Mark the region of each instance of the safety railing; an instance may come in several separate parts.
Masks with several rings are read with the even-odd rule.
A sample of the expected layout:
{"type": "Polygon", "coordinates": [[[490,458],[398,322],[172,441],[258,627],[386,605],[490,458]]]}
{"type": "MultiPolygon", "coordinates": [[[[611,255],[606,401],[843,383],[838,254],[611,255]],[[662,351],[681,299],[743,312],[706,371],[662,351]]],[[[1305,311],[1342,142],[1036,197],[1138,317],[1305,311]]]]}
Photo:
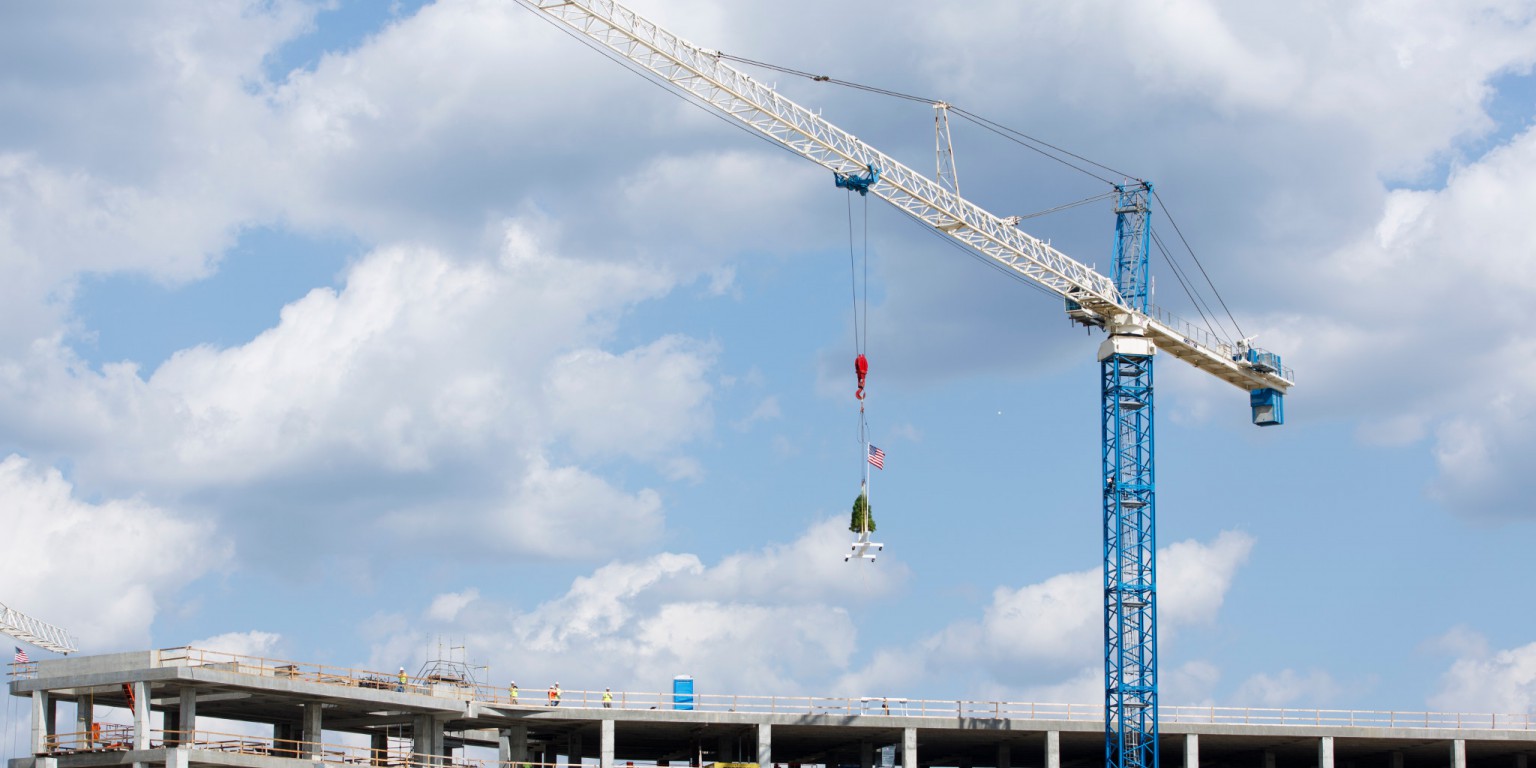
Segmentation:
{"type": "MultiPolygon", "coordinates": [[[[440,675],[404,677],[359,669],[232,654],[187,647],[159,651],[160,666],[192,666],[267,677],[432,696],[509,707],[650,710],[690,709],[694,711],[763,714],[898,716],[1103,722],[1103,705],[969,700],[936,700],[893,697],[820,697],[694,693],[681,705],[672,692],[603,691],[578,689],[560,690],[558,700],[551,699],[548,689],[524,689],[516,691],[440,675]]],[[[1468,713],[1415,711],[1161,706],[1160,721],[1172,724],[1315,726],[1358,726],[1430,729],[1536,730],[1536,717],[1529,713],[1468,713]]]]}
{"type": "MultiPolygon", "coordinates": [[[[1237,347],[1232,343],[1215,335],[1206,328],[1198,326],[1160,306],[1150,305],[1147,313],[1150,317],[1189,340],[1214,351],[1227,358],[1234,359],[1238,352],[1237,347]]],[[[1281,366],[1277,372],[1288,381],[1295,382],[1295,374],[1291,367],[1281,366]]]]}
{"type": "Polygon", "coordinates": [[[36,677],[38,668],[36,661],[29,661],[25,662],[13,662],[9,664],[10,672],[11,679],[30,679],[36,677]]]}
{"type": "MultiPolygon", "coordinates": [[[[150,731],[149,749],[180,747],[233,754],[290,758],[337,765],[375,766],[382,768],[554,768],[553,764],[522,761],[511,763],[457,756],[440,756],[395,749],[380,749],[342,744],[290,740],[268,737],[203,731],[158,730],[150,731]]],[[[41,756],[58,756],[91,752],[125,751],[133,748],[133,727],[128,725],[103,724],[85,732],[57,734],[49,739],[41,756]]]]}

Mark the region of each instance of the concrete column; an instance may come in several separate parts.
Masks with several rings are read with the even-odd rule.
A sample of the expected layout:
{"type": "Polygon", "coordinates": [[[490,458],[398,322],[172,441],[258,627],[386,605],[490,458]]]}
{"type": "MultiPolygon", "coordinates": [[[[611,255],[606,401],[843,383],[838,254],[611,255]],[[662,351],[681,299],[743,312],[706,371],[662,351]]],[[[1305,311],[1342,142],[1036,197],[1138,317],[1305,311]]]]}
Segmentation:
{"type": "Polygon", "coordinates": [[[167,750],[166,757],[165,768],[188,768],[189,762],[189,755],[188,751],[179,749],[167,750]]]}
{"type": "Polygon", "coordinates": [[[412,734],[412,752],[420,756],[427,756],[428,762],[435,763],[440,751],[440,736],[435,735],[441,733],[440,725],[433,717],[426,715],[417,715],[413,717],[412,734]]]}
{"type": "Polygon", "coordinates": [[[1404,754],[1400,751],[1393,751],[1390,756],[1390,764],[1391,768],[1404,768],[1404,754]]]}
{"type": "Polygon", "coordinates": [[[57,725],[58,701],[49,695],[47,705],[44,711],[46,733],[54,739],[54,743],[57,744],[58,729],[57,725]]]}
{"type": "Polygon", "coordinates": [[[1060,758],[1060,731],[1048,731],[1046,735],[1045,758],[1045,762],[1046,768],[1060,768],[1061,763],[1060,758]]]}
{"type": "MultiPolygon", "coordinates": [[[[76,702],[76,724],[75,729],[77,733],[85,734],[81,739],[89,741],[94,719],[94,713],[93,704],[89,697],[78,698],[76,702]]],[[[1517,768],[1523,768],[1523,766],[1517,766],[1517,768]]],[[[93,743],[88,746],[95,746],[93,743]]]]}
{"type": "Polygon", "coordinates": [[[860,742],[860,764],[861,768],[874,768],[874,746],[872,742],[866,740],[860,742]]]}
{"type": "Polygon", "coordinates": [[[32,692],[32,722],[31,755],[37,755],[49,751],[50,742],[55,734],[49,726],[52,719],[48,713],[55,705],[47,691],[38,690],[32,692]]]}
{"type": "Polygon", "coordinates": [[[162,721],[163,743],[167,746],[179,746],[181,730],[179,712],[175,710],[168,710],[162,713],[162,721]]]}
{"type": "Polygon", "coordinates": [[[580,765],[584,756],[583,742],[581,734],[577,733],[571,733],[567,739],[567,765],[580,765]]]}
{"type": "Polygon", "coordinates": [[[757,726],[757,743],[756,760],[761,768],[765,768],[773,765],[772,750],[772,725],[764,723],[757,726]]]}
{"type": "Polygon", "coordinates": [[[918,768],[918,756],[917,729],[912,727],[903,728],[902,755],[902,762],[903,768],[918,768]]]}
{"type": "Polygon", "coordinates": [[[1517,754],[1515,757],[1515,768],[1528,768],[1528,755],[1524,754],[1517,754]]]}
{"type": "Polygon", "coordinates": [[[179,699],[178,719],[179,729],[184,732],[179,743],[189,743],[194,742],[196,737],[197,701],[197,690],[189,687],[181,689],[179,699]]]}
{"type": "Polygon", "coordinates": [[[149,748],[150,738],[150,706],[148,685],[143,682],[135,682],[131,684],[134,697],[134,750],[144,750],[149,748]]]}
{"type": "Polygon", "coordinates": [[[377,766],[382,765],[387,761],[388,743],[388,736],[387,732],[380,731],[370,732],[370,760],[371,764],[377,766]]]}
{"type": "Polygon", "coordinates": [[[322,755],[321,743],[323,742],[322,729],[322,710],[320,702],[306,702],[304,708],[302,727],[302,741],[305,742],[304,755],[311,759],[319,759],[322,755]]]}
{"type": "Polygon", "coordinates": [[[1320,737],[1319,743],[1318,760],[1318,768],[1334,768],[1334,742],[1333,737],[1329,736],[1320,737]]]}
{"type": "Polygon", "coordinates": [[[1184,768],[1199,768],[1199,751],[1198,734],[1191,733],[1185,735],[1184,768]]]}
{"type": "Polygon", "coordinates": [[[1276,768],[1276,756],[1273,751],[1265,750],[1262,754],[1263,768],[1276,768]]]}
{"type": "Polygon", "coordinates": [[[716,762],[729,762],[733,761],[732,750],[734,740],[732,736],[728,735],[723,735],[717,738],[716,753],[716,762]]]}
{"type": "Polygon", "coordinates": [[[600,724],[600,745],[599,764],[600,768],[613,768],[615,749],[615,721],[611,719],[603,719],[600,724]]]}
{"type": "Polygon", "coordinates": [[[997,756],[997,768],[1011,768],[1011,745],[1007,743],[1003,743],[998,745],[997,756]]]}
{"type": "Polygon", "coordinates": [[[529,761],[528,728],[525,723],[504,728],[498,730],[499,761],[505,763],[521,763],[529,761]]]}
{"type": "Polygon", "coordinates": [[[1457,739],[1452,741],[1451,748],[1451,768],[1466,768],[1465,739],[1457,739]]]}

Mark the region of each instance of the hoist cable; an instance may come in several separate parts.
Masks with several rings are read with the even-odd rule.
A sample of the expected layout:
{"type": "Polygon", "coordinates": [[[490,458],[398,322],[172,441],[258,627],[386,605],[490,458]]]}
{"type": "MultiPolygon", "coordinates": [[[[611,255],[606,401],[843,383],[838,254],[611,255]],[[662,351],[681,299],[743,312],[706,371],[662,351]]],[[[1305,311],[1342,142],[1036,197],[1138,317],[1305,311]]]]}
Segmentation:
{"type": "Polygon", "coordinates": [[[855,250],[853,216],[851,194],[847,200],[847,211],[850,263],[850,287],[852,299],[851,303],[853,319],[853,332],[856,354],[862,353],[860,329],[857,270],[855,250]]]}
{"type": "Polygon", "coordinates": [[[1155,230],[1151,233],[1151,238],[1157,249],[1173,273],[1176,279],[1199,314],[1208,331],[1215,337],[1220,338],[1223,334],[1218,333],[1212,326],[1211,318],[1207,316],[1208,304],[1204,310],[1201,306],[1205,303],[1193,290],[1179,265],[1173,260],[1162,240],[1155,230]]]}
{"type": "MultiPolygon", "coordinates": [[[[999,136],[1065,166],[1111,186],[1116,186],[1112,180],[1067,160],[1064,156],[1127,179],[1142,180],[1132,175],[951,104],[950,111],[999,136]]],[[[930,104],[943,103],[939,100],[868,85],[782,66],[721,53],[720,58],[768,69],[812,80],[905,100],[930,104]]],[[[1153,195],[1188,253],[1240,338],[1246,336],[1210,276],[1160,196],[1154,190],[1153,195]]],[[[1164,258],[1175,271],[1178,280],[1213,334],[1218,336],[1212,325],[1214,311],[1207,317],[1208,304],[1201,310],[1202,301],[1190,280],[1181,271],[1166,248],[1160,244],[1164,258]]],[[[1105,194],[1021,217],[1020,221],[1103,199],[1113,195],[1105,194]]],[[[948,238],[943,239],[972,253],[948,238]]],[[[1004,269],[1005,273],[1013,275],[1013,271],[1004,269]]]]}
{"type": "Polygon", "coordinates": [[[1153,196],[1173,227],[1184,247],[1194,261],[1219,302],[1236,329],[1239,339],[1246,338],[1239,325],[1225,303],[1205,269],[1161,198],[1154,189],[1153,196]]]}
{"type": "Polygon", "coordinates": [[[547,15],[537,8],[527,5],[525,0],[518,0],[520,4],[541,20],[627,70],[657,88],[676,97],[716,119],[774,147],[797,157],[804,157],[801,153],[719,111],[714,105],[696,94],[675,88],[673,83],[651,70],[625,57],[602,44],[568,27],[547,15]]]}
{"type": "Polygon", "coordinates": [[[1051,208],[1018,217],[1020,221],[1027,220],[1091,203],[1113,198],[1117,196],[1117,191],[1109,191],[1073,202],[1064,204],[1051,208]]]}
{"type": "MultiPolygon", "coordinates": [[[[1062,158],[1045,151],[1032,144],[1010,135],[1007,131],[1012,130],[1001,127],[994,127],[990,121],[986,121],[958,108],[951,107],[951,111],[975,123],[979,126],[1036,153],[1106,184],[1114,186],[1113,181],[1074,164],[1062,158]]],[[[1047,143],[1036,140],[1021,133],[1019,135],[1053,149],[1058,149],[1047,143]]]]}
{"type": "Polygon", "coordinates": [[[860,352],[867,352],[869,324],[868,318],[869,270],[869,209],[867,196],[861,196],[864,205],[863,218],[864,229],[863,242],[863,295],[860,310],[863,316],[863,337],[860,352]]]}
{"type": "MultiPolygon", "coordinates": [[[[1125,178],[1137,178],[1110,167],[958,107],[950,105],[951,111],[1005,138],[1086,175],[1113,186],[1114,182],[1041,149],[1036,144],[1125,178]]],[[[812,80],[905,100],[930,104],[944,103],[940,100],[901,92],[773,64],[722,53],[718,56],[723,59],[760,67],[812,80]]]]}
{"type": "MultiPolygon", "coordinates": [[[[674,88],[672,82],[584,35],[569,28],[537,9],[524,5],[537,17],[634,74],[653,86],[677,97],[714,118],[774,147],[798,157],[804,157],[799,152],[718,111],[714,105],[696,94],[674,88]]],[[[1135,177],[962,109],[951,106],[951,111],[1022,146],[1098,180],[1113,185],[1110,180],[1075,165],[1035,146],[1031,142],[1126,178],[1135,177]]],[[[934,104],[939,100],[899,92],[721,53],[720,58],[858,90],[915,102],[934,104]]],[[[1052,298],[1060,298],[1059,294],[932,228],[927,221],[900,207],[892,205],[920,225],[924,231],[1000,273],[1052,298]]],[[[1244,334],[1161,197],[1154,191],[1154,197],[1220,303],[1241,338],[1244,334]]],[[[1021,220],[1092,202],[1091,198],[1026,216],[1021,220]]],[[[1188,294],[1193,294],[1186,278],[1176,275],[1188,294]]],[[[1177,272],[1178,268],[1164,246],[1164,257],[1177,272]]],[[[855,341],[859,345],[860,337],[856,328],[855,341]]]]}
{"type": "MultiPolygon", "coordinates": [[[[1138,177],[1118,170],[1016,130],[1002,125],[963,109],[951,106],[952,111],[998,132],[1015,135],[1021,139],[1041,145],[1124,178],[1141,181],[1138,177]]],[[[1102,177],[1062,161],[1058,158],[1053,158],[1086,174],[1112,185],[1112,181],[1107,180],[1102,177]]]]}
{"type": "Polygon", "coordinates": [[[744,58],[720,52],[718,56],[722,59],[764,68],[808,79],[817,82],[823,82],[886,96],[912,101],[932,104],[937,102],[937,100],[839,79],[769,63],[744,58]]]}

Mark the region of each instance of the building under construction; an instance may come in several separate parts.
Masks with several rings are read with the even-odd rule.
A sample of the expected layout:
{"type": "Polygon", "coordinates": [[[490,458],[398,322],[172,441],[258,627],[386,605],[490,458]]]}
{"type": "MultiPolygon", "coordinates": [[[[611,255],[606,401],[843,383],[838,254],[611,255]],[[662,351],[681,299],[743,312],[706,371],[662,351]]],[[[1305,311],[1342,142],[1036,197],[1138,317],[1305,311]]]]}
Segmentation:
{"type": "MultiPolygon", "coordinates": [[[[402,678],[396,675],[179,648],[29,662],[13,666],[10,692],[31,699],[30,756],[11,759],[8,768],[93,768],[104,766],[283,768],[320,764],[425,768],[537,768],[580,765],[700,766],[725,763],[918,768],[1096,768],[1104,764],[1104,721],[1101,707],[999,702],[781,696],[613,692],[610,707],[599,692],[565,691],[556,707],[539,691],[514,692],[482,685],[447,668],[402,678]]],[[[1252,768],[1527,768],[1536,740],[1531,716],[1186,707],[1163,707],[1160,752],[1173,766],[1252,768]]]]}

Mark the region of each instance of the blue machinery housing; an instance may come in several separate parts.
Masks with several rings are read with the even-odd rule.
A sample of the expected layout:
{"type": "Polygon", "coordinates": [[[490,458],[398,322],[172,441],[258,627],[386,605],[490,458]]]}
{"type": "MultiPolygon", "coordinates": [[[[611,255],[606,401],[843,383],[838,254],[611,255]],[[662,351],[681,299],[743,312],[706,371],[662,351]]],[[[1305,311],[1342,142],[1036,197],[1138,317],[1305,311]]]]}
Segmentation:
{"type": "MultiPolygon", "coordinates": [[[[1284,424],[1283,393],[1274,389],[1265,388],[1250,390],[1250,404],[1252,409],[1253,423],[1259,426],[1274,426],[1284,424]]],[[[1245,359],[1258,371],[1269,373],[1280,372],[1283,368],[1280,356],[1274,353],[1254,348],[1247,348],[1244,353],[1245,359]]]]}
{"type": "Polygon", "coordinates": [[[871,166],[867,166],[867,171],[862,174],[844,174],[834,172],[836,187],[856,191],[862,196],[867,196],[870,187],[880,179],[880,170],[871,166]]]}

